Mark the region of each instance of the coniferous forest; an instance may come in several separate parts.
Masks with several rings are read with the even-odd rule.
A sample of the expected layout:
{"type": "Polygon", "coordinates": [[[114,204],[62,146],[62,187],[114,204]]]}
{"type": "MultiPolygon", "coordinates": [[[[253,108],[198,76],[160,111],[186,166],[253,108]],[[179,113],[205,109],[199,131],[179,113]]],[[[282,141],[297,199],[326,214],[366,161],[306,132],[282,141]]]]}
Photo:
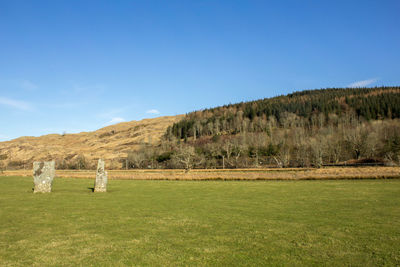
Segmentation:
{"type": "Polygon", "coordinates": [[[374,88],[335,88],[303,91],[271,98],[222,106],[189,113],[181,120],[168,128],[160,145],[156,147],[144,144],[139,151],[129,152],[124,168],[238,168],[277,167],[319,167],[329,165],[358,165],[367,164],[400,165],[400,87],[376,87],[374,88]]]}

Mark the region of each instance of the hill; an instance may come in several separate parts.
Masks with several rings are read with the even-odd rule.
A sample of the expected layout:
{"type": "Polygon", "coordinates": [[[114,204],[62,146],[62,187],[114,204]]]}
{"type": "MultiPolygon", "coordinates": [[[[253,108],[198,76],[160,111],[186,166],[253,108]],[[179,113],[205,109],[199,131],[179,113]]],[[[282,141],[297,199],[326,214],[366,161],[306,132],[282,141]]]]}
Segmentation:
{"type": "Polygon", "coordinates": [[[0,143],[0,163],[10,168],[28,167],[34,160],[56,160],[57,169],[79,169],[94,168],[97,158],[104,158],[108,168],[186,168],[247,168],[270,167],[320,167],[326,165],[354,165],[361,164],[400,165],[400,87],[377,87],[375,88],[337,88],[301,91],[282,96],[234,104],[192,112],[185,115],[166,117],[121,123],[92,132],[61,135],[56,134],[39,137],[23,137],[10,141],[0,143]]]}
{"type": "Polygon", "coordinates": [[[257,132],[268,131],[268,123],[275,123],[283,127],[301,124],[310,127],[320,124],[326,125],[329,121],[351,117],[368,121],[375,120],[400,118],[400,87],[376,87],[374,88],[336,88],[302,91],[282,96],[247,102],[237,103],[190,113],[180,121],[176,123],[168,129],[167,135],[181,138],[216,135],[227,133],[232,134],[243,132],[257,132]]]}
{"type": "Polygon", "coordinates": [[[37,137],[21,137],[10,141],[0,142],[0,153],[1,161],[4,167],[13,168],[31,168],[32,161],[41,160],[56,160],[57,168],[93,168],[98,158],[104,158],[111,167],[115,168],[120,167],[120,158],[126,158],[128,151],[137,149],[144,144],[150,144],[154,145],[158,144],[167,127],[181,119],[182,115],[176,116],[162,117],[137,121],[124,122],[102,128],[96,131],[90,132],[84,132],[76,134],[53,134],[37,137]]]}
{"type": "Polygon", "coordinates": [[[164,137],[172,143],[165,155],[171,155],[170,167],[179,166],[187,168],[193,167],[222,168],[277,167],[320,167],[326,165],[400,164],[400,87],[376,87],[374,88],[335,88],[303,91],[281,96],[259,100],[228,105],[189,113],[180,121],[168,128],[164,137]],[[177,145],[172,145],[177,140],[177,145]]]}

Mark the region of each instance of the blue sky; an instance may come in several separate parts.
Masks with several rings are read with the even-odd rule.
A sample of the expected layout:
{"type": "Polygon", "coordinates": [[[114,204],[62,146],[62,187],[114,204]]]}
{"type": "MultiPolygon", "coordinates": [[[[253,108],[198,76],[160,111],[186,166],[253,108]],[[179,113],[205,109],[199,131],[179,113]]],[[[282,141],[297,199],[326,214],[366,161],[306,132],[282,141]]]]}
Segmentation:
{"type": "Polygon", "coordinates": [[[0,0],[0,141],[28,135],[33,136],[52,133],[91,131],[116,122],[186,113],[191,111],[225,104],[274,96],[300,90],[331,87],[400,85],[400,1],[254,1],[250,0],[204,1],[144,1],[40,1],[0,0]]]}

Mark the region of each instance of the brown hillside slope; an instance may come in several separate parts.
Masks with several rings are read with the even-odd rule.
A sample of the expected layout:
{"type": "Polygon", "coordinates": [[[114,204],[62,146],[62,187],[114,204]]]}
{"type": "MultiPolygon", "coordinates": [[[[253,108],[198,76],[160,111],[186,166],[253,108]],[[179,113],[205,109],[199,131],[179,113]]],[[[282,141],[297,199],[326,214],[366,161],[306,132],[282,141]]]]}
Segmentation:
{"type": "Polygon", "coordinates": [[[98,158],[104,158],[109,167],[117,168],[121,166],[118,160],[126,157],[128,151],[137,149],[141,144],[146,143],[158,144],[160,139],[165,132],[167,127],[180,120],[184,115],[177,116],[168,116],[151,119],[146,119],[139,121],[124,122],[102,128],[96,131],[90,132],[84,132],[76,134],[64,134],[66,135],[53,134],[37,137],[21,137],[10,141],[0,142],[0,155],[2,159],[0,162],[3,166],[21,165],[25,164],[28,169],[30,165],[33,161],[44,160],[55,160],[59,163],[63,161],[72,162],[78,158],[82,154],[88,162],[93,165],[98,158]]]}

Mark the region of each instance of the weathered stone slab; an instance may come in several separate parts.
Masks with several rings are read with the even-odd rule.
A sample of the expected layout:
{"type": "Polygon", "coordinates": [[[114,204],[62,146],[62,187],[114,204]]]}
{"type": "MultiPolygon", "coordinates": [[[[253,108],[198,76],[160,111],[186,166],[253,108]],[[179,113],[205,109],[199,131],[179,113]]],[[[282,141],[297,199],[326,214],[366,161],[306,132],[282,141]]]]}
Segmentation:
{"type": "Polygon", "coordinates": [[[108,179],[107,177],[107,173],[105,170],[105,165],[104,160],[100,159],[99,158],[97,168],[95,184],[94,188],[94,192],[106,192],[107,190],[107,183],[108,179]]]}
{"type": "Polygon", "coordinates": [[[51,192],[52,188],[52,184],[55,174],[55,163],[54,161],[51,161],[47,162],[34,162],[33,165],[34,187],[34,193],[46,193],[51,192]]]}

